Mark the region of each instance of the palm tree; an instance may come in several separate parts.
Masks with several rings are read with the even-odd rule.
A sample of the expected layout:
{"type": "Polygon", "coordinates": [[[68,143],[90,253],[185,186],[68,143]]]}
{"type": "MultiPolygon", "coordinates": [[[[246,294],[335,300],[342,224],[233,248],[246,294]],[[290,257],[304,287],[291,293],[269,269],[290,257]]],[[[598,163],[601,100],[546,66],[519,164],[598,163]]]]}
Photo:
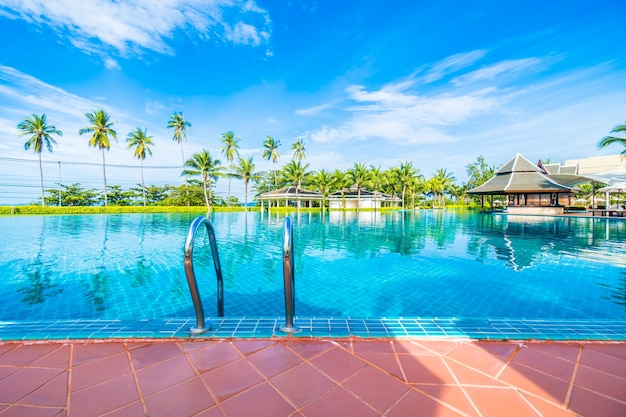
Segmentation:
{"type": "Polygon", "coordinates": [[[375,211],[377,206],[376,203],[376,195],[379,190],[384,185],[387,180],[387,176],[385,174],[381,169],[379,165],[379,167],[372,165],[370,167],[369,174],[368,183],[372,188],[374,192],[373,202],[374,204],[375,211]]]}
{"type": "Polygon", "coordinates": [[[128,144],[127,149],[134,147],[134,151],[133,155],[140,160],[142,192],[144,206],[147,206],[143,169],[143,160],[145,160],[146,154],[152,155],[151,145],[154,145],[152,141],[152,136],[147,136],[147,129],[142,130],[138,128],[129,133],[126,141],[128,144]]]}
{"type": "Polygon", "coordinates": [[[208,151],[203,148],[201,151],[193,154],[191,158],[186,161],[184,165],[188,169],[184,169],[180,176],[202,176],[205,201],[207,205],[207,211],[211,212],[212,190],[212,183],[222,176],[224,167],[221,165],[221,161],[212,159],[208,151]]]}
{"type": "Polygon", "coordinates": [[[293,158],[298,161],[302,161],[301,160],[306,158],[306,152],[305,148],[304,139],[300,138],[302,139],[300,139],[293,143],[291,148],[294,152],[294,154],[293,158]]]}
{"type": "Polygon", "coordinates": [[[309,164],[302,165],[301,161],[291,160],[283,169],[282,174],[285,180],[293,184],[296,188],[296,194],[297,208],[300,209],[300,202],[298,198],[298,190],[303,182],[308,178],[310,174],[307,170],[309,164]]]}
{"type": "Polygon", "coordinates": [[[264,149],[262,157],[267,160],[272,160],[273,165],[274,167],[274,171],[275,187],[277,187],[277,173],[275,165],[280,155],[277,149],[280,145],[280,141],[275,139],[271,136],[267,136],[267,137],[263,144],[264,149]]]}
{"type": "Polygon", "coordinates": [[[109,136],[113,137],[117,142],[116,132],[113,128],[114,122],[110,121],[110,115],[101,109],[84,114],[92,125],[81,129],[77,132],[81,135],[85,133],[93,133],[89,141],[89,145],[93,147],[97,147],[102,150],[103,175],[104,181],[104,198],[105,208],[107,205],[107,189],[105,163],[105,155],[104,151],[110,149],[110,143],[109,136]]]}
{"type": "Polygon", "coordinates": [[[357,185],[357,211],[360,207],[360,200],[361,190],[366,183],[369,179],[370,174],[367,168],[364,163],[355,163],[353,167],[347,171],[347,174],[350,179],[351,185],[357,185]]]}
{"type": "Polygon", "coordinates": [[[34,152],[38,154],[39,160],[41,195],[41,203],[43,207],[45,205],[43,181],[43,173],[41,155],[44,145],[49,152],[52,152],[52,146],[56,145],[56,141],[50,136],[54,134],[62,136],[62,132],[56,129],[55,126],[49,125],[47,123],[45,113],[40,116],[32,113],[32,116],[24,119],[17,127],[20,131],[17,135],[22,136],[30,135],[30,137],[24,145],[24,149],[28,150],[32,148],[34,152]]]}
{"type": "Polygon", "coordinates": [[[345,193],[345,189],[351,185],[349,176],[347,172],[342,171],[339,169],[335,169],[332,174],[333,179],[333,183],[338,192],[340,191],[342,198],[342,207],[344,211],[346,208],[345,193]]]}
{"type": "Polygon", "coordinates": [[[226,158],[229,163],[228,188],[227,205],[230,205],[230,193],[231,177],[232,163],[235,157],[239,155],[238,152],[239,143],[240,139],[234,136],[233,131],[229,131],[222,134],[220,139],[223,145],[221,148],[222,153],[226,158]]]}
{"type": "Polygon", "coordinates": [[[414,177],[415,177],[419,174],[419,170],[413,167],[412,162],[408,161],[404,163],[401,163],[397,173],[399,183],[402,185],[402,209],[405,210],[405,196],[407,187],[414,177]]]}
{"type": "Polygon", "coordinates": [[[239,157],[239,164],[234,166],[235,172],[231,175],[236,178],[244,180],[245,198],[245,211],[248,211],[248,185],[251,180],[255,180],[260,176],[254,172],[255,168],[253,161],[253,156],[246,159],[239,157]]]}
{"type": "Polygon", "coordinates": [[[167,125],[168,129],[174,129],[173,140],[180,144],[181,148],[182,164],[185,165],[185,160],[183,146],[183,138],[186,142],[187,132],[186,134],[187,129],[191,127],[190,122],[184,120],[182,112],[176,112],[171,115],[167,125]]]}
{"type": "Polygon", "coordinates": [[[328,194],[334,183],[334,179],[332,174],[322,169],[314,173],[316,174],[311,177],[311,181],[315,191],[319,191],[322,195],[322,200],[321,207],[323,211],[325,208],[325,199],[328,194]]]}
{"type": "MultiPolygon", "coordinates": [[[[609,136],[604,137],[598,144],[598,148],[603,148],[613,144],[621,144],[625,149],[620,153],[626,155],[626,138],[623,138],[615,136],[609,136]]],[[[626,133],[626,122],[616,126],[610,133],[626,133]]]]}
{"type": "Polygon", "coordinates": [[[438,204],[440,204],[445,208],[445,202],[444,193],[449,190],[451,185],[455,182],[455,178],[452,173],[448,173],[445,168],[439,168],[429,182],[431,182],[430,186],[431,190],[437,197],[438,204]]]}

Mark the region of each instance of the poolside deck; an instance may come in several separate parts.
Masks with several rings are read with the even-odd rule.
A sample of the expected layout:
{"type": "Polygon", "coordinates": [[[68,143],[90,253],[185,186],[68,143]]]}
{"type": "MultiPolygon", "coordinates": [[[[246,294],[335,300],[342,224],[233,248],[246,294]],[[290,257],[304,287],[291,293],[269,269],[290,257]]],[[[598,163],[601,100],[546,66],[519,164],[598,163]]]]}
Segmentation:
{"type": "Polygon", "coordinates": [[[390,416],[577,416],[602,417],[626,415],[626,343],[578,342],[484,342],[446,339],[379,340],[347,339],[322,340],[284,338],[268,339],[183,341],[60,341],[40,343],[0,342],[0,417],[23,416],[233,416],[390,416]]]}

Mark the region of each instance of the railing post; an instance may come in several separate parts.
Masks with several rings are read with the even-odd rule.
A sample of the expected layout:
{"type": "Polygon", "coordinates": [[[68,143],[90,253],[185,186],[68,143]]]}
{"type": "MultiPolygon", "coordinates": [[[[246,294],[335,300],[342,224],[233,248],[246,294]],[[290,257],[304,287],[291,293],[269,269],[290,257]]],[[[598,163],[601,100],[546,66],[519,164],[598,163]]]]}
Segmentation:
{"type": "Polygon", "coordinates": [[[285,307],[286,323],[280,327],[280,332],[295,333],[301,330],[293,324],[293,317],[295,313],[295,279],[293,255],[293,230],[290,216],[285,218],[283,233],[283,269],[284,289],[285,307]]]}
{"type": "Polygon", "coordinates": [[[223,279],[214,229],[209,220],[203,216],[199,216],[192,222],[186,239],[184,255],[184,267],[196,315],[197,322],[196,327],[192,327],[190,330],[192,334],[198,334],[206,332],[210,330],[211,326],[205,326],[204,312],[200,296],[193,266],[192,256],[195,236],[199,227],[204,224],[208,233],[217,280],[217,305],[218,317],[223,317],[224,313],[223,302],[223,279]]]}

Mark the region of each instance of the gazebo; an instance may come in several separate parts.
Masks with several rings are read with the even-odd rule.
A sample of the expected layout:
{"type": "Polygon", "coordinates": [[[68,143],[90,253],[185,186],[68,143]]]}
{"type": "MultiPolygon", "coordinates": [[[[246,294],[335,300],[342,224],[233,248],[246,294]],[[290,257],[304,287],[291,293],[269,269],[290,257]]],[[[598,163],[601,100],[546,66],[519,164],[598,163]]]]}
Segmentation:
{"type": "Polygon", "coordinates": [[[495,172],[495,176],[480,186],[470,190],[466,194],[481,195],[481,202],[484,207],[484,195],[490,195],[493,206],[493,195],[505,195],[507,199],[508,214],[562,214],[564,210],[564,205],[569,203],[572,192],[572,188],[557,182],[548,176],[548,172],[542,169],[521,155],[517,155],[495,172]]]}
{"type": "Polygon", "coordinates": [[[271,205],[271,201],[275,201],[277,206],[280,206],[280,202],[284,201],[284,206],[288,207],[290,202],[294,202],[297,208],[301,208],[301,201],[307,203],[306,206],[311,207],[313,201],[322,201],[322,196],[320,193],[299,188],[293,186],[289,186],[283,188],[263,193],[256,197],[261,202],[261,210],[263,210],[265,201],[268,201],[268,209],[271,205]]]}

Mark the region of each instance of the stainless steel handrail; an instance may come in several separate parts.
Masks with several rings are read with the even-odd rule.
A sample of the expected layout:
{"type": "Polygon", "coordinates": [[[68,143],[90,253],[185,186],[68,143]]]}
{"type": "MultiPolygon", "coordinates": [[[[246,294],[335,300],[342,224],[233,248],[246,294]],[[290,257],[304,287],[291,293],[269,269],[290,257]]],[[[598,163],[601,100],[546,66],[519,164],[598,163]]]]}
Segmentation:
{"type": "Polygon", "coordinates": [[[184,254],[184,267],[196,315],[197,322],[196,327],[192,327],[190,330],[192,334],[198,334],[206,332],[210,330],[211,326],[205,326],[204,310],[202,304],[194,271],[192,256],[195,236],[199,227],[204,223],[208,234],[217,280],[217,317],[224,317],[223,284],[223,278],[217,246],[214,228],[209,220],[203,216],[198,216],[192,223],[189,229],[186,240],[184,254]]]}
{"type": "Polygon", "coordinates": [[[292,222],[290,216],[285,218],[283,233],[283,267],[284,289],[286,323],[280,327],[280,331],[288,333],[297,333],[300,329],[293,324],[293,317],[295,313],[295,278],[293,254],[293,233],[292,222]]]}

